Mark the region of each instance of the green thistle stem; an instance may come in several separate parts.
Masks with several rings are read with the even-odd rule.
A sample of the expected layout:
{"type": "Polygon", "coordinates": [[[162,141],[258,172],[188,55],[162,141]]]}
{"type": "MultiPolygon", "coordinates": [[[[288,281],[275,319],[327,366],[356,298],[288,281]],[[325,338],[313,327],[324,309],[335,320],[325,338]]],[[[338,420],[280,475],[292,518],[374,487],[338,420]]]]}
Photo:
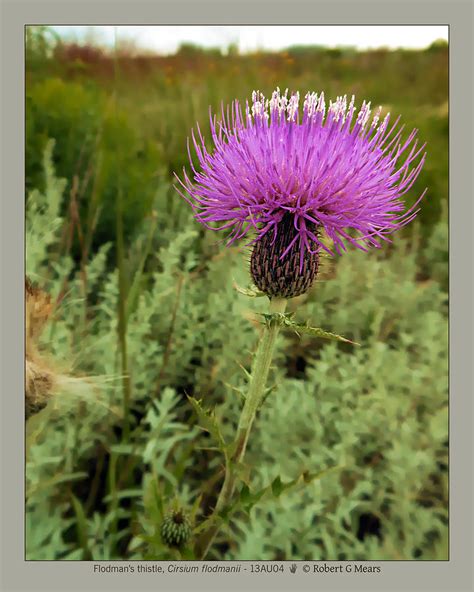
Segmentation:
{"type": "MultiPolygon", "coordinates": [[[[244,457],[249,435],[258,409],[262,401],[264,395],[270,367],[273,355],[274,346],[279,330],[280,325],[276,322],[271,322],[265,329],[257,350],[252,370],[250,386],[246,398],[244,407],[239,422],[237,436],[237,446],[234,455],[235,462],[240,462],[244,457]]],[[[270,313],[282,313],[286,310],[287,300],[282,298],[273,298],[270,302],[270,313]]]]}
{"type": "MultiPolygon", "coordinates": [[[[250,432],[258,410],[262,402],[264,395],[275,344],[280,325],[278,322],[271,321],[265,325],[264,333],[259,343],[253,364],[249,388],[239,422],[235,444],[232,456],[226,468],[225,479],[216,504],[214,515],[221,513],[232,499],[237,481],[236,467],[244,458],[250,432]]],[[[197,556],[204,559],[219,529],[219,525],[215,524],[206,530],[197,542],[197,556]]],[[[273,298],[270,302],[270,313],[282,313],[286,310],[287,300],[283,298],[273,298]]]]}

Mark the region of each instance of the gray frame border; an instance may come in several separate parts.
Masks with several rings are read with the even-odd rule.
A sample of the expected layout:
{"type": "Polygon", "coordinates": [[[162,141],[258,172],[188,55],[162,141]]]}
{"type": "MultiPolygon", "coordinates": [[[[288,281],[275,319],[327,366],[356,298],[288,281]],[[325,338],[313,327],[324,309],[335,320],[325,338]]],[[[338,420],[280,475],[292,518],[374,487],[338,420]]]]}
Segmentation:
{"type": "Polygon", "coordinates": [[[293,0],[289,6],[284,0],[240,0],[239,4],[216,0],[198,3],[191,0],[158,1],[136,0],[127,4],[109,0],[83,1],[3,0],[1,15],[2,104],[2,157],[1,248],[2,268],[1,305],[2,455],[2,511],[1,590],[129,590],[269,589],[332,590],[473,590],[472,482],[472,403],[473,381],[472,312],[473,290],[472,176],[473,146],[472,84],[473,56],[472,24],[473,6],[470,0],[414,0],[353,2],[336,0],[321,2],[293,0]],[[23,429],[23,346],[24,310],[23,306],[24,218],[23,196],[24,160],[24,133],[23,26],[28,23],[71,24],[108,24],[112,21],[122,24],[266,24],[450,24],[450,384],[450,560],[445,562],[373,562],[382,566],[382,574],[330,575],[308,576],[300,572],[261,576],[189,575],[158,576],[151,574],[137,576],[93,575],[91,562],[24,562],[23,527],[24,494],[23,429]]]}

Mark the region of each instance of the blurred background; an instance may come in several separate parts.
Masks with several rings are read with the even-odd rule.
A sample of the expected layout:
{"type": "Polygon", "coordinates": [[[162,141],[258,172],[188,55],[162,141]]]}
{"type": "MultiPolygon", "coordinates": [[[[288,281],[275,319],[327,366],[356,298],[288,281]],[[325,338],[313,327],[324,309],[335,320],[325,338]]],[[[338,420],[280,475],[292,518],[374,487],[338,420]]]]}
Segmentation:
{"type": "Polygon", "coordinates": [[[336,467],[304,488],[261,501],[245,515],[238,513],[216,541],[210,559],[447,559],[448,433],[447,356],[448,227],[448,27],[233,27],[33,27],[26,27],[25,155],[27,276],[51,296],[52,310],[35,346],[48,370],[64,377],[47,407],[27,421],[27,559],[162,559],[175,557],[161,542],[158,525],[175,498],[200,520],[214,506],[222,458],[199,427],[185,395],[202,399],[204,408],[215,409],[226,438],[231,439],[241,404],[235,389],[246,387],[242,367],[249,369],[259,330],[255,312],[264,310],[264,303],[248,299],[233,288],[249,284],[244,245],[225,249],[218,236],[194,222],[189,206],[175,193],[173,175],[188,166],[187,139],[197,121],[208,139],[209,106],[215,111],[235,98],[244,101],[256,88],[268,95],[276,88],[324,92],[328,98],[356,94],[356,106],[367,100],[401,118],[406,135],[415,127],[427,148],[427,161],[407,200],[410,204],[428,187],[417,221],[394,236],[394,243],[368,254],[351,251],[340,258],[325,260],[320,279],[309,293],[290,303],[298,318],[359,341],[360,349],[284,333],[279,339],[274,371],[278,386],[268,399],[255,426],[247,458],[251,488],[259,489],[277,477],[286,480],[336,467]]]}

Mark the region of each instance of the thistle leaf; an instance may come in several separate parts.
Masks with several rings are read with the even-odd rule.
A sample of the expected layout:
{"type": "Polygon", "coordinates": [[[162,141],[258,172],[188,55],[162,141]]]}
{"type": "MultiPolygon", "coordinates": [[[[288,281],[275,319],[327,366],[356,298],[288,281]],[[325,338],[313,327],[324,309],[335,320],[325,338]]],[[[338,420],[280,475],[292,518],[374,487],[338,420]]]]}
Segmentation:
{"type": "Polygon", "coordinates": [[[314,481],[319,479],[331,472],[345,468],[342,466],[335,466],[316,473],[304,472],[296,478],[286,483],[282,481],[279,475],[267,486],[253,493],[247,484],[243,485],[240,490],[238,499],[232,508],[232,511],[241,509],[248,513],[263,497],[270,495],[277,499],[290,489],[299,486],[304,486],[309,484],[314,481]]]}
{"type": "Polygon", "coordinates": [[[202,408],[201,401],[189,396],[187,397],[192,406],[199,420],[200,427],[211,435],[216,442],[220,451],[224,453],[227,458],[227,445],[221,433],[217,419],[213,410],[205,410],[202,408]]]}
{"type": "Polygon", "coordinates": [[[240,287],[234,280],[233,285],[234,289],[241,294],[252,298],[261,297],[265,296],[266,294],[260,290],[254,285],[250,285],[246,288],[244,288],[240,287]]]}
{"type": "Polygon", "coordinates": [[[269,326],[277,322],[282,327],[286,327],[291,329],[298,335],[303,334],[302,333],[325,339],[340,341],[354,345],[360,346],[360,344],[334,333],[326,331],[320,328],[311,327],[308,322],[304,323],[298,323],[293,320],[294,312],[288,313],[259,313],[264,319],[265,324],[269,326]]]}
{"type": "Polygon", "coordinates": [[[257,313],[264,318],[264,323],[268,326],[273,325],[271,324],[276,323],[282,326],[286,326],[290,325],[293,321],[291,320],[294,315],[294,312],[283,313],[277,312],[272,313],[257,313]]]}
{"type": "Polygon", "coordinates": [[[302,333],[325,339],[340,341],[354,345],[360,346],[360,344],[335,333],[329,332],[322,329],[309,326],[309,324],[301,324],[290,321],[291,322],[285,322],[285,325],[291,328],[298,334],[302,333]]]}

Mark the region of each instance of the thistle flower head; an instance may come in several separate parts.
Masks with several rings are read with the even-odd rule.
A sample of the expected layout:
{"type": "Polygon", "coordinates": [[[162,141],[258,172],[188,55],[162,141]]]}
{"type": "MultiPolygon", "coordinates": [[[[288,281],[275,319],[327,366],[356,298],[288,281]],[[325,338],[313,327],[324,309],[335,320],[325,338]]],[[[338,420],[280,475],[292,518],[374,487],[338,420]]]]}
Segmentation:
{"type": "Polygon", "coordinates": [[[349,243],[365,251],[370,246],[379,247],[390,234],[413,220],[418,211],[417,207],[422,196],[408,209],[401,198],[409,191],[419,174],[425,160],[424,145],[419,147],[416,129],[402,140],[403,126],[399,126],[399,119],[390,125],[390,114],[380,121],[380,107],[371,119],[370,103],[363,102],[357,113],[354,98],[340,97],[326,105],[324,94],[306,93],[301,113],[299,93],[283,93],[277,88],[268,100],[257,90],[243,111],[237,99],[218,118],[210,113],[210,127],[214,148],[209,152],[199,126],[192,139],[200,167],[195,167],[190,154],[192,179],[184,172],[180,193],[192,205],[197,221],[214,230],[228,229],[228,245],[252,232],[255,243],[266,236],[268,244],[276,242],[279,232],[285,232],[286,240],[280,242],[279,261],[298,254],[300,274],[303,270],[305,258],[318,253],[322,249],[332,255],[343,253],[349,243]],[[322,239],[322,229],[333,243],[329,247],[322,239]],[[290,219],[293,230],[288,232],[290,219]]]}

